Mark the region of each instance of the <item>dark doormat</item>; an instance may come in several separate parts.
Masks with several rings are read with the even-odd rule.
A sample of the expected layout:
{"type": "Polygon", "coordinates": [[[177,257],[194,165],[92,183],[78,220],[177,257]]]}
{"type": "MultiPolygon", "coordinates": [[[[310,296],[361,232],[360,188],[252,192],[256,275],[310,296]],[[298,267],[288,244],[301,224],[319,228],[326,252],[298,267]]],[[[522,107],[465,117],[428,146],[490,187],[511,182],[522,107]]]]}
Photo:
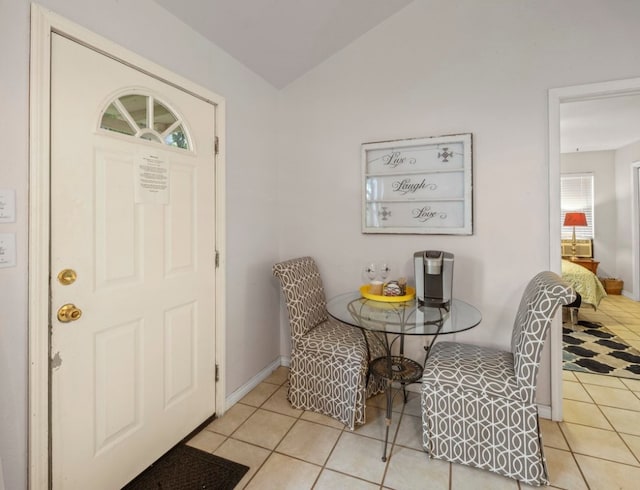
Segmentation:
{"type": "Polygon", "coordinates": [[[169,451],[123,488],[123,490],[194,490],[198,489],[215,490],[232,490],[250,468],[189,446],[180,444],[169,451]]]}
{"type": "Polygon", "coordinates": [[[621,339],[600,323],[582,321],[575,325],[564,324],[563,329],[563,368],[567,370],[599,374],[603,374],[627,378],[640,379],[640,352],[621,339]]]}

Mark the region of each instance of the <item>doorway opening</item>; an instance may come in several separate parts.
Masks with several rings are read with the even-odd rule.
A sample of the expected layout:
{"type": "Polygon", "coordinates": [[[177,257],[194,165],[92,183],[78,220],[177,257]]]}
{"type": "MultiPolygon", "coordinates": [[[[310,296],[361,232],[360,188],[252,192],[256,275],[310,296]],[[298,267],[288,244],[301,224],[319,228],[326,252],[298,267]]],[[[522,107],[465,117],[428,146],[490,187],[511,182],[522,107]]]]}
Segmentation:
{"type": "MultiPolygon", "coordinates": [[[[549,184],[550,194],[549,199],[550,205],[549,209],[550,233],[549,253],[551,269],[560,274],[562,253],[561,254],[560,189],[562,135],[561,121],[562,105],[575,102],[598,101],[629,96],[637,96],[640,92],[640,79],[630,79],[554,89],[549,90],[549,184]]],[[[562,420],[562,364],[563,356],[562,330],[559,325],[551,332],[551,414],[553,420],[562,420]]],[[[639,286],[637,274],[638,260],[629,257],[629,262],[634,259],[634,277],[629,289],[634,296],[638,294],[639,286]]],[[[621,266],[617,259],[609,267],[614,272],[621,266]]],[[[635,248],[638,248],[638,234],[635,232],[635,248]]]]}

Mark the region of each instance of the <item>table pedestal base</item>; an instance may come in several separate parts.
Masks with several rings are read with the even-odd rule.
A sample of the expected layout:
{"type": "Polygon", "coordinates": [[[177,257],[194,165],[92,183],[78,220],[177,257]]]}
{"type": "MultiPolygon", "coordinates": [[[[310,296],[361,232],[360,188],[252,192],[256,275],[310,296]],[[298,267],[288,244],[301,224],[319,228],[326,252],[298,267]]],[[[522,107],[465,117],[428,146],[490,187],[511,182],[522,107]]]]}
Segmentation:
{"type": "Polygon", "coordinates": [[[384,356],[373,360],[370,364],[370,370],[373,374],[386,380],[386,395],[385,440],[383,450],[382,461],[386,463],[387,457],[387,449],[389,428],[391,424],[393,397],[392,386],[394,382],[399,382],[402,386],[404,401],[406,404],[407,396],[405,386],[421,379],[423,373],[423,369],[422,365],[411,359],[401,356],[384,356]]]}

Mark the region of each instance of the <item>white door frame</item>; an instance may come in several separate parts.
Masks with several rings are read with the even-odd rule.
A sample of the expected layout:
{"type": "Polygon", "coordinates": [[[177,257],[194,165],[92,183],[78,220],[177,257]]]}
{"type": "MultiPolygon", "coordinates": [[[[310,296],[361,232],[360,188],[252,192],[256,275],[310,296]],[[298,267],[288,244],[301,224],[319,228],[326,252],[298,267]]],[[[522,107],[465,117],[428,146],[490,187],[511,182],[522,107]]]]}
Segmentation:
{"type": "Polygon", "coordinates": [[[216,274],[215,291],[216,314],[215,318],[216,362],[219,367],[219,380],[216,384],[216,413],[221,416],[225,408],[225,280],[226,276],[225,223],[225,100],[220,96],[177,75],[110,41],[95,34],[36,4],[32,4],[31,11],[30,95],[29,188],[29,410],[28,425],[29,489],[49,488],[50,451],[49,402],[50,397],[49,374],[49,243],[50,223],[49,219],[50,201],[49,187],[50,177],[50,95],[51,33],[55,31],[191,94],[216,105],[216,135],[219,140],[219,152],[216,159],[216,249],[219,255],[219,266],[216,274]]]}
{"type": "Polygon", "coordinates": [[[631,180],[633,184],[631,217],[632,223],[632,283],[633,291],[632,298],[636,301],[640,301],[640,161],[634,161],[631,165],[631,180]]]}
{"type": "MultiPolygon", "coordinates": [[[[549,219],[550,228],[549,235],[549,264],[552,271],[561,273],[561,260],[560,239],[561,235],[560,212],[560,107],[562,103],[640,93],[640,78],[620,80],[559,88],[549,90],[548,99],[549,131],[549,219]]],[[[558,325],[554,324],[550,334],[551,362],[551,414],[552,420],[562,420],[562,330],[559,324],[560,320],[556,319],[558,325]]]]}

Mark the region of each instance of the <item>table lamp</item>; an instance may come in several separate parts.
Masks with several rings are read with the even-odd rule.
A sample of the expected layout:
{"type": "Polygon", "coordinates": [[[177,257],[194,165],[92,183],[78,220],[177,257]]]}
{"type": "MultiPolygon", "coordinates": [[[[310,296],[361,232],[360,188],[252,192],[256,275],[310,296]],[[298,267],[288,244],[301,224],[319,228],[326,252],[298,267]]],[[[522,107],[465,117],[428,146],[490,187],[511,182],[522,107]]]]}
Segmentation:
{"type": "Polygon", "coordinates": [[[587,226],[587,221],[585,213],[581,212],[567,212],[565,215],[564,222],[563,226],[573,226],[572,239],[572,248],[571,246],[572,253],[571,260],[576,260],[576,239],[575,226],[587,226]]]}

